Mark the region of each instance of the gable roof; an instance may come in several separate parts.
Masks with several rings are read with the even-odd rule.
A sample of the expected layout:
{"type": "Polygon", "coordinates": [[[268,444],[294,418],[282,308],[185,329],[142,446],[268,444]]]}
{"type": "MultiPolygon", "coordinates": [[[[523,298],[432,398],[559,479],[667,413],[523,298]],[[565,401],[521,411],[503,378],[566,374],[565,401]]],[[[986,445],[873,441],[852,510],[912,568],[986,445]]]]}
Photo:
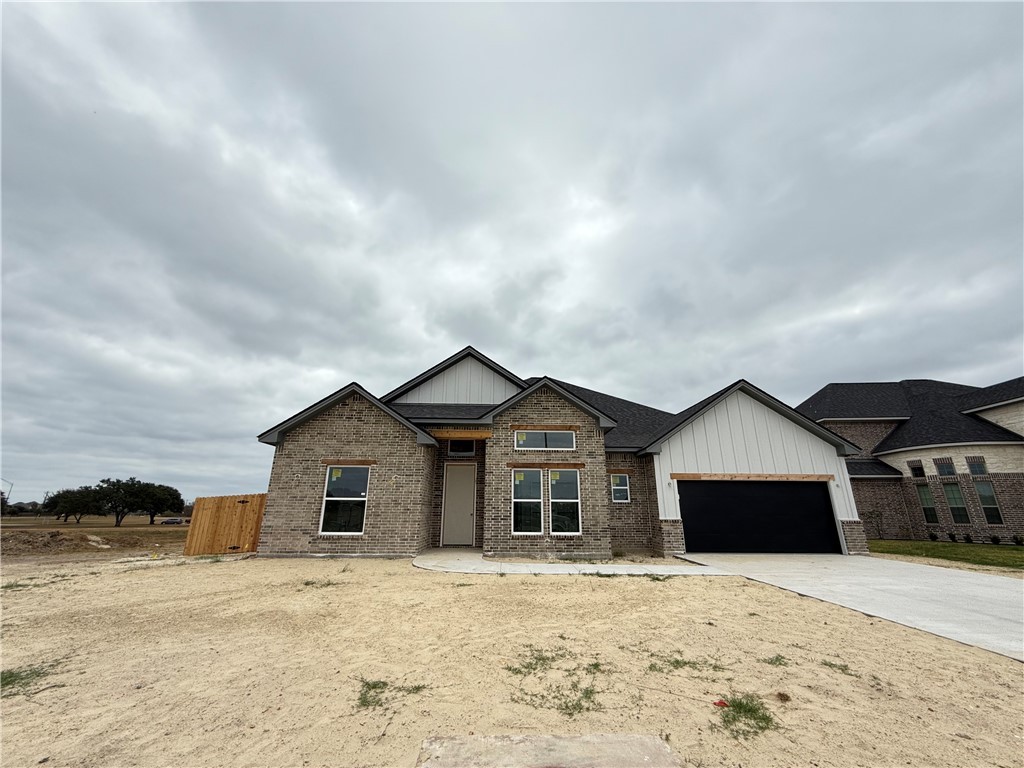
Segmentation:
{"type": "Polygon", "coordinates": [[[850,454],[859,452],[859,447],[826,428],[743,379],[740,379],[679,413],[662,428],[642,449],[641,453],[653,453],[659,444],[704,413],[736,392],[742,392],[833,446],[842,454],[850,454]]]}
{"type": "Polygon", "coordinates": [[[481,353],[471,346],[467,346],[450,357],[383,396],[382,401],[389,402],[400,397],[430,379],[467,358],[472,358],[486,367],[522,389],[526,388],[529,384],[481,353]]]}
{"type": "Polygon", "coordinates": [[[495,406],[481,418],[488,422],[493,421],[493,417],[546,386],[550,388],[565,399],[591,415],[597,420],[600,427],[607,430],[614,428],[617,424],[616,420],[576,395],[557,381],[546,377],[535,378],[524,390],[495,406]]]}
{"type": "Polygon", "coordinates": [[[891,478],[898,479],[903,477],[902,473],[898,470],[878,459],[848,459],[846,461],[847,472],[850,477],[891,478]]]}
{"type": "Polygon", "coordinates": [[[1002,382],[960,396],[961,412],[968,413],[986,408],[1024,400],[1024,376],[1002,382]]]}
{"type": "Polygon", "coordinates": [[[308,421],[353,394],[358,394],[415,433],[419,444],[437,445],[437,441],[430,435],[413,424],[403,416],[372,395],[355,381],[344,387],[259,435],[258,441],[277,446],[283,434],[308,421]]]}

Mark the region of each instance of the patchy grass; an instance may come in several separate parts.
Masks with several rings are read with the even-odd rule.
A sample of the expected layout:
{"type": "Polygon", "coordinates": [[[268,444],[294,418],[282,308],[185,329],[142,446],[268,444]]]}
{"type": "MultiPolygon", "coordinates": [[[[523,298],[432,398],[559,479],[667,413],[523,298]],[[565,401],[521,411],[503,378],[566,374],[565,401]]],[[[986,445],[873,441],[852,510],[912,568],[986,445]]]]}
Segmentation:
{"type": "Polygon", "coordinates": [[[789,659],[779,653],[775,655],[767,658],[759,659],[760,662],[773,666],[780,666],[782,667],[789,666],[789,659]]]}
{"type": "Polygon", "coordinates": [[[860,675],[852,671],[847,664],[834,662],[827,660],[822,660],[821,664],[826,667],[835,671],[837,671],[845,675],[853,677],[860,677],[860,675]]]}
{"type": "Polygon", "coordinates": [[[778,728],[777,722],[760,697],[754,694],[744,694],[722,697],[728,706],[720,709],[722,727],[735,738],[748,738],[766,731],[778,728]]]}
{"type": "Polygon", "coordinates": [[[387,704],[394,703],[397,697],[420,693],[428,687],[426,684],[407,685],[396,685],[384,680],[368,680],[360,678],[360,689],[357,699],[356,707],[361,709],[382,707],[387,704]]]}
{"type": "Polygon", "coordinates": [[[518,665],[506,665],[505,670],[515,675],[524,677],[551,669],[556,662],[574,655],[567,649],[561,646],[548,650],[541,649],[528,644],[525,655],[518,665]]]}
{"type": "Polygon", "coordinates": [[[647,574],[643,576],[651,581],[658,582],[664,582],[669,580],[673,578],[673,575],[647,574]]]}
{"type": "Polygon", "coordinates": [[[708,671],[717,672],[723,672],[729,669],[717,659],[702,658],[690,659],[686,658],[678,651],[674,651],[667,654],[660,654],[651,652],[650,656],[656,660],[648,666],[648,671],[661,672],[668,670],[690,669],[702,672],[708,671]]]}
{"type": "Polygon", "coordinates": [[[29,665],[0,671],[0,698],[5,698],[17,695],[25,695],[33,693],[29,689],[42,679],[54,673],[61,663],[61,659],[34,665],[29,665]]]}
{"type": "Polygon", "coordinates": [[[303,586],[317,588],[324,588],[334,586],[341,583],[330,579],[322,579],[318,580],[308,579],[302,582],[303,586]]]}
{"type": "Polygon", "coordinates": [[[610,666],[596,659],[584,664],[568,661],[576,658],[577,654],[564,647],[545,650],[531,645],[525,647],[525,653],[518,664],[505,666],[505,670],[521,679],[511,697],[513,701],[541,709],[550,709],[572,719],[582,713],[604,709],[598,698],[600,691],[596,683],[598,675],[609,675],[613,672],[610,666]]]}
{"type": "Polygon", "coordinates": [[[0,585],[0,589],[5,590],[12,590],[27,589],[42,586],[41,584],[34,584],[21,581],[8,581],[0,585]]]}
{"type": "Polygon", "coordinates": [[[868,545],[870,552],[874,553],[943,559],[979,565],[1001,567],[1020,571],[1024,570],[1024,547],[1009,545],[975,544],[923,541],[869,540],[868,545]]]}
{"type": "Polygon", "coordinates": [[[203,555],[196,558],[199,561],[214,563],[218,563],[223,562],[223,557],[219,555],[203,555]]]}

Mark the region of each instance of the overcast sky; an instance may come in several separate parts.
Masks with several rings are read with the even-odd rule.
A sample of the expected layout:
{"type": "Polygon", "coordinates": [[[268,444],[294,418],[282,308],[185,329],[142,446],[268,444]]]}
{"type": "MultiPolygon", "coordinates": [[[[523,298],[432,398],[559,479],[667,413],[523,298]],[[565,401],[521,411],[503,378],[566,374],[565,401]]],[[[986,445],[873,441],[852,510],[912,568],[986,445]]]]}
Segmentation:
{"type": "Polygon", "coordinates": [[[546,374],[676,412],[741,376],[794,405],[828,382],[938,378],[983,386],[1022,374],[1024,123],[1022,5],[466,5],[76,4],[6,5],[3,9],[2,110],[3,294],[3,479],[14,484],[12,501],[41,499],[45,491],[129,475],[178,487],[187,496],[265,491],[272,453],[255,435],[353,380],[381,395],[470,343],[523,377],[546,374]]]}

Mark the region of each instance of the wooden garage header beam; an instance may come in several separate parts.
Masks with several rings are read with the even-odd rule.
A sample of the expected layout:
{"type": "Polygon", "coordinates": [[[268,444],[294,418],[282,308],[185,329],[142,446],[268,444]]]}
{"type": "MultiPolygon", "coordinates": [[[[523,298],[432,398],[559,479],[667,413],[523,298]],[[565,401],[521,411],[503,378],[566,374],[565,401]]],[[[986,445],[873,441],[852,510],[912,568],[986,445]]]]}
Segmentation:
{"type": "Polygon", "coordinates": [[[829,482],[834,480],[834,475],[828,474],[748,474],[726,473],[671,473],[669,477],[673,480],[682,480],[686,481],[703,480],[740,481],[744,480],[761,481],[796,481],[829,482]]]}

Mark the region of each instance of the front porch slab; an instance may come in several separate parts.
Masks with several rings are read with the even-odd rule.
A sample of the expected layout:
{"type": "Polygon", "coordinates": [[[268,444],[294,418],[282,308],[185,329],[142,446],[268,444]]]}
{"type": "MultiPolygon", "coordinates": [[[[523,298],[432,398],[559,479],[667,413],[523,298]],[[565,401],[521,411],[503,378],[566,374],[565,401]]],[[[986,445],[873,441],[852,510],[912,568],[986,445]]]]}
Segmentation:
{"type": "Polygon", "coordinates": [[[626,766],[643,766],[647,768],[681,768],[682,763],[663,739],[652,735],[620,734],[592,734],[576,736],[550,736],[526,735],[447,737],[434,737],[424,740],[417,764],[418,768],[552,768],[622,768],[626,766]]]}

